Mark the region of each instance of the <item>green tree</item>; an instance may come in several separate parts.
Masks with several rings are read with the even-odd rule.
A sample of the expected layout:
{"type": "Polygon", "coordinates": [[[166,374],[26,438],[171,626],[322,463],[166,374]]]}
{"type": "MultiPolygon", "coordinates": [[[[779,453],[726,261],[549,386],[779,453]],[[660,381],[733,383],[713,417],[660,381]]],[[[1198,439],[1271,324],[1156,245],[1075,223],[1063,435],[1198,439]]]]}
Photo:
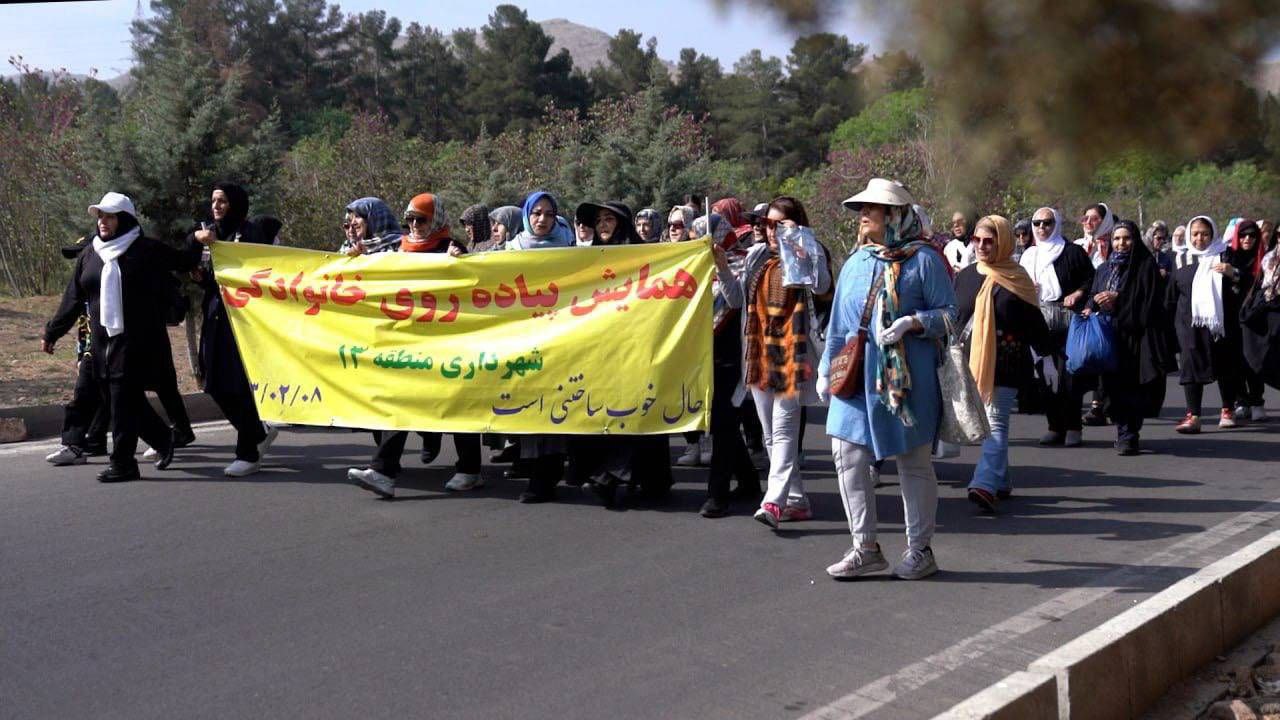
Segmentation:
{"type": "Polygon", "coordinates": [[[924,87],[895,92],[882,96],[857,115],[840,123],[832,134],[830,151],[846,150],[855,151],[865,147],[873,147],[890,143],[898,143],[918,137],[927,113],[929,97],[924,87]]]}
{"type": "Polygon", "coordinates": [[[590,86],[582,73],[574,74],[572,60],[566,49],[548,59],[552,40],[537,23],[530,21],[524,10],[512,5],[499,5],[482,28],[474,48],[466,48],[461,57],[469,58],[467,108],[478,123],[482,123],[493,133],[509,127],[532,128],[548,103],[569,107],[582,107],[587,101],[590,86]]]}
{"type": "Polygon", "coordinates": [[[242,182],[255,193],[255,206],[260,210],[270,206],[274,192],[273,182],[284,144],[274,113],[261,121],[243,111],[244,66],[237,64],[222,69],[205,47],[197,45],[180,22],[168,27],[169,35],[150,47],[164,48],[145,65],[135,69],[135,86],[119,117],[106,128],[107,146],[120,150],[105,156],[96,174],[102,187],[126,188],[160,237],[170,239],[181,234],[205,205],[212,183],[223,178],[242,182]]]}
{"type": "Polygon", "coordinates": [[[711,99],[715,85],[721,80],[723,73],[718,60],[701,54],[692,48],[685,48],[681,50],[676,72],[676,79],[670,90],[668,102],[684,112],[701,117],[712,111],[711,99]]]}
{"type": "Polygon", "coordinates": [[[781,61],[774,57],[765,58],[757,48],[734,63],[733,73],[723,78],[716,88],[717,99],[713,117],[721,153],[728,157],[741,159],[752,172],[755,178],[763,178],[771,174],[773,164],[782,154],[781,132],[788,119],[787,99],[782,95],[784,80],[781,61]]]}
{"type": "Polygon", "coordinates": [[[650,38],[642,50],[641,44],[642,34],[628,29],[621,29],[616,36],[610,39],[607,51],[607,64],[594,68],[588,73],[595,98],[614,98],[639,92],[649,87],[652,81],[651,68],[658,61],[655,38],[650,38]]]}
{"type": "Polygon", "coordinates": [[[347,107],[354,111],[398,113],[401,100],[394,92],[394,70],[398,54],[395,45],[401,29],[400,21],[393,17],[389,19],[384,11],[374,10],[348,17],[344,29],[351,74],[345,78],[343,84],[347,107]]]}
{"type": "Polygon", "coordinates": [[[851,44],[845,36],[828,33],[818,33],[797,38],[786,61],[788,78],[784,86],[788,102],[789,117],[784,144],[787,151],[782,161],[788,172],[821,163],[828,147],[831,133],[841,121],[857,113],[861,108],[861,86],[855,71],[866,52],[866,45],[851,44]]]}
{"type": "Polygon", "coordinates": [[[395,89],[398,101],[402,108],[399,126],[408,133],[432,141],[465,137],[465,129],[461,124],[461,102],[465,86],[465,67],[454,54],[443,34],[433,28],[411,23],[408,28],[396,70],[395,89]]]}

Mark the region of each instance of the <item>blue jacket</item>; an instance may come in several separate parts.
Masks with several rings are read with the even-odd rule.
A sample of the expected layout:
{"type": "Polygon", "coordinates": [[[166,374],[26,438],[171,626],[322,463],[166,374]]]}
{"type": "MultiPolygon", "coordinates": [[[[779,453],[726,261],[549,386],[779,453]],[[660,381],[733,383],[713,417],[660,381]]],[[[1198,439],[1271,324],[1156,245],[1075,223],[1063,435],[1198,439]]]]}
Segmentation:
{"type": "MultiPolygon", "coordinates": [[[[863,391],[848,399],[832,396],[827,421],[827,434],[870,448],[878,460],[898,455],[924,444],[933,445],[939,423],[942,404],[936,371],[940,359],[938,339],[946,335],[946,317],[954,322],[956,315],[956,297],[942,257],[932,249],[922,248],[901,265],[897,289],[902,315],[914,314],[924,327],[923,334],[908,334],[905,339],[907,360],[912,385],[905,402],[917,421],[908,428],[884,406],[874,388],[875,370],[879,356],[874,330],[869,329],[865,354],[863,391]]],[[[852,339],[856,338],[867,295],[876,274],[883,271],[883,263],[864,247],[850,256],[839,275],[827,332],[827,342],[818,373],[828,378],[831,359],[852,339]]]]}

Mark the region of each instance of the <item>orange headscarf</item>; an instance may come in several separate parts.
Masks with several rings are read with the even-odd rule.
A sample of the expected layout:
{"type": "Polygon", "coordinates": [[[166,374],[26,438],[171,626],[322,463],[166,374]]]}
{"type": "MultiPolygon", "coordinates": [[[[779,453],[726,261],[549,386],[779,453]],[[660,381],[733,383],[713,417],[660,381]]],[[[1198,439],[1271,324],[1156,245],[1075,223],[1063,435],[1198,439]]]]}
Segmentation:
{"type": "Polygon", "coordinates": [[[413,197],[403,214],[406,220],[411,216],[423,217],[428,224],[428,233],[426,238],[420,240],[411,233],[402,237],[401,252],[433,252],[443,243],[448,243],[450,239],[449,217],[436,195],[429,193],[423,193],[413,197]]]}
{"type": "Polygon", "coordinates": [[[977,272],[986,278],[976,297],[973,319],[973,331],[969,362],[969,368],[975,379],[980,393],[985,403],[990,403],[994,391],[997,346],[994,291],[997,284],[1032,306],[1039,306],[1038,294],[1033,281],[1024,268],[1012,259],[1014,242],[1011,225],[1008,219],[997,215],[990,215],[980,219],[974,229],[986,227],[996,232],[996,250],[990,262],[978,261],[977,272]]]}

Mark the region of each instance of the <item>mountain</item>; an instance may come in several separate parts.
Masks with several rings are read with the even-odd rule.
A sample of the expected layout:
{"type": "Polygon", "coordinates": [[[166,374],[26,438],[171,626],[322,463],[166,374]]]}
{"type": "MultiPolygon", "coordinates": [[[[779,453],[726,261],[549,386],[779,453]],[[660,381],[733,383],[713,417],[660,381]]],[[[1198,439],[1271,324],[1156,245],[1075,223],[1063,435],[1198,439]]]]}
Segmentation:
{"type": "MultiPolygon", "coordinates": [[[[561,18],[557,18],[538,22],[543,31],[554,40],[548,54],[553,57],[563,48],[568,50],[574,62],[574,67],[585,72],[608,63],[607,53],[611,35],[596,28],[586,26],[561,18]]],[[[676,65],[672,62],[663,58],[662,63],[667,67],[669,73],[674,77],[676,65]]]]}

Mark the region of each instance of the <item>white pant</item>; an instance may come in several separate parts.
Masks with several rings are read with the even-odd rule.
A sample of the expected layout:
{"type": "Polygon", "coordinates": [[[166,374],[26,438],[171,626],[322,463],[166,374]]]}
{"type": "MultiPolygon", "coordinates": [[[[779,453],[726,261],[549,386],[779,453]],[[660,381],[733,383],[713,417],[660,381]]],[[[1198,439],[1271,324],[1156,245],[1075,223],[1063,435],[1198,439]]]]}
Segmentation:
{"type": "Polygon", "coordinates": [[[767,488],[761,503],[773,503],[781,509],[787,505],[807,507],[808,503],[801,476],[799,459],[802,442],[800,435],[801,403],[799,393],[789,397],[753,387],[751,390],[763,431],[763,441],[770,460],[767,488]]]}
{"type": "MultiPolygon", "coordinates": [[[[870,547],[877,542],[877,515],[874,486],[870,471],[873,455],[868,447],[832,437],[832,448],[840,492],[855,546],[870,547]]],[[[922,549],[929,546],[935,529],[938,493],[936,477],[931,462],[931,446],[925,444],[895,457],[904,506],[905,526],[909,549],[922,549]]]]}

